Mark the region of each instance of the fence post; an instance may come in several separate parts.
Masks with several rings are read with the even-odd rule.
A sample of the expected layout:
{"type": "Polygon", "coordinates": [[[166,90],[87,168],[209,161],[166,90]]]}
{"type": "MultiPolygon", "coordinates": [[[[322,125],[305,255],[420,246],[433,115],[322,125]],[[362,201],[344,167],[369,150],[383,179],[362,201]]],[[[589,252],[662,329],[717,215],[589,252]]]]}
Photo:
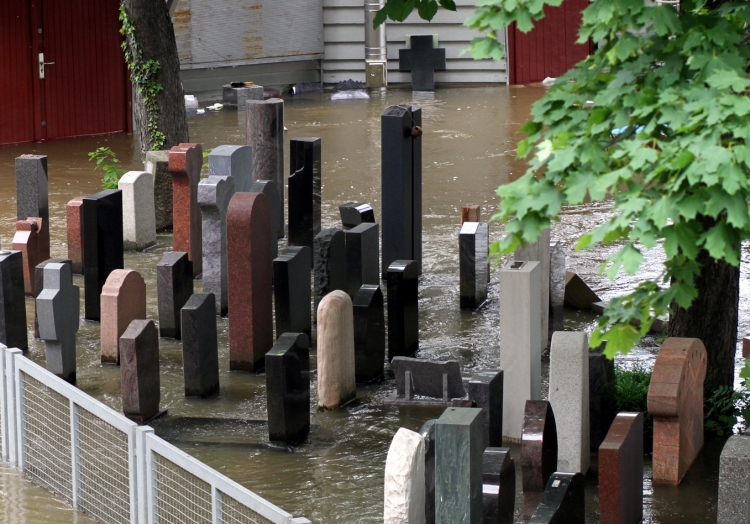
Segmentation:
{"type": "MultiPolygon", "coordinates": [[[[131,503],[133,508],[137,508],[137,522],[141,524],[147,524],[154,521],[153,502],[152,457],[148,450],[147,437],[154,434],[153,428],[146,426],[138,426],[135,432],[135,442],[136,446],[135,453],[131,462],[131,467],[135,466],[137,478],[136,482],[137,490],[131,490],[131,503]],[[137,492],[137,496],[133,495],[137,492]]],[[[131,521],[133,516],[136,512],[131,512],[131,521]]]]}
{"type": "Polygon", "coordinates": [[[6,397],[8,420],[8,435],[10,464],[18,469],[23,470],[23,444],[24,432],[22,426],[21,402],[22,402],[21,388],[17,374],[15,364],[17,356],[22,356],[22,350],[14,348],[9,348],[5,353],[5,367],[6,397]]]}
{"type": "Polygon", "coordinates": [[[79,438],[78,423],[78,406],[71,400],[69,400],[70,412],[70,427],[71,449],[71,466],[72,480],[71,484],[72,490],[72,507],[78,509],[78,495],[80,480],[79,453],[78,438],[79,438]]]}
{"type": "Polygon", "coordinates": [[[221,496],[216,486],[212,482],[211,486],[212,492],[212,524],[220,524],[221,520],[221,496]]]}

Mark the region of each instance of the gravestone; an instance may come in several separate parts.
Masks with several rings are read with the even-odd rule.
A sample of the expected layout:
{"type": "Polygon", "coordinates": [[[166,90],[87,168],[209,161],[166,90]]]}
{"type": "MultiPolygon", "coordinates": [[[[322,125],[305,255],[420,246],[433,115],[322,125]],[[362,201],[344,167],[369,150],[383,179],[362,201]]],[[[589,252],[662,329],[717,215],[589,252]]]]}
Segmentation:
{"type": "MultiPolygon", "coordinates": [[[[25,220],[29,217],[41,217],[46,224],[49,220],[47,155],[37,155],[25,154],[15,159],[16,188],[17,220],[25,220]]],[[[49,236],[46,241],[49,242],[49,236]]]]}
{"type": "Polygon", "coordinates": [[[122,191],[123,207],[123,245],[125,250],[141,251],[156,244],[156,230],[153,188],[153,175],[146,171],[131,171],[124,174],[118,182],[118,188],[122,191]]]}
{"type": "Polygon", "coordinates": [[[188,255],[184,252],[172,252],[166,254],[157,265],[157,288],[159,323],[160,336],[166,338],[181,339],[181,309],[193,294],[194,290],[193,281],[192,263],[188,260],[188,255]]]}
{"type": "Polygon", "coordinates": [[[521,446],[521,464],[523,484],[523,491],[540,492],[544,490],[549,478],[558,468],[558,442],[555,416],[549,402],[541,400],[527,400],[526,405],[521,446]]]}
{"type": "Polygon", "coordinates": [[[379,258],[379,224],[366,223],[357,226],[345,232],[347,285],[347,291],[352,298],[357,294],[363,284],[374,285],[380,285],[379,258]]]}
{"type": "Polygon", "coordinates": [[[473,401],[477,407],[483,410],[483,447],[502,448],[503,388],[503,382],[504,374],[502,370],[479,370],[474,373],[468,384],[469,400],[473,401]]]}
{"type": "Polygon", "coordinates": [[[537,400],[541,398],[541,306],[540,302],[541,270],[539,262],[508,262],[500,271],[499,285],[500,293],[500,359],[503,364],[505,386],[514,395],[504,395],[503,404],[503,436],[514,442],[521,440],[526,400],[537,400]]]}
{"type": "Polygon", "coordinates": [[[215,298],[212,293],[192,294],[181,310],[182,344],[185,390],[185,396],[205,398],[219,390],[219,373],[216,311],[215,298]]]}
{"type": "Polygon", "coordinates": [[[216,315],[225,316],[228,310],[227,293],[227,212],[230,201],[235,192],[234,181],[233,177],[217,176],[209,176],[209,178],[201,180],[198,186],[198,203],[201,211],[202,221],[203,292],[215,294],[216,315]]]}
{"type": "Polygon", "coordinates": [[[293,246],[285,249],[280,256],[273,261],[273,273],[275,305],[276,334],[280,336],[285,333],[304,333],[310,338],[312,324],[310,307],[311,301],[311,265],[312,253],[309,247],[303,246],[293,246]]]}
{"type": "Polygon", "coordinates": [[[69,201],[66,206],[67,241],[68,247],[68,259],[71,259],[73,273],[83,275],[83,254],[84,250],[83,241],[83,197],[76,197],[69,201]]]}
{"type": "MultiPolygon", "coordinates": [[[[71,266],[71,275],[72,273],[72,261],[65,259],[49,259],[37,264],[34,270],[34,295],[37,300],[44,287],[44,269],[48,263],[65,263],[71,266]]],[[[36,339],[40,339],[38,321],[38,314],[36,301],[35,300],[34,315],[34,336],[36,339]]]]}
{"type": "Polygon", "coordinates": [[[271,220],[270,223],[270,230],[272,233],[270,236],[270,242],[272,255],[272,259],[278,258],[278,238],[273,232],[278,230],[279,226],[279,197],[275,182],[268,180],[256,180],[251,184],[250,192],[265,194],[269,203],[271,220]]]}
{"type": "Polygon", "coordinates": [[[381,115],[381,170],[382,226],[381,271],[385,274],[392,263],[397,260],[414,260],[417,264],[417,276],[422,274],[422,170],[421,109],[410,106],[389,106],[381,115]]]}
{"type": "MultiPolygon", "coordinates": [[[[603,443],[599,448],[598,459],[599,499],[599,511],[602,522],[609,522],[621,524],[639,524],[643,519],[643,414],[621,412],[615,419],[603,443]]],[[[747,505],[745,514],[747,517],[747,505]]]]}
{"type": "Polygon", "coordinates": [[[424,440],[420,434],[402,427],[397,432],[392,441],[388,451],[385,466],[384,493],[384,524],[425,524],[425,445],[424,440]]]}
{"type": "Polygon", "coordinates": [[[12,241],[12,249],[21,251],[23,262],[24,289],[26,296],[35,297],[35,269],[38,264],[50,258],[49,247],[44,245],[43,238],[50,234],[46,230],[48,226],[43,219],[36,217],[31,217],[25,220],[20,220],[16,222],[16,232],[12,241]]]}
{"type": "Polygon", "coordinates": [[[407,39],[407,49],[399,49],[399,71],[412,71],[412,91],[435,91],[434,70],[446,70],[446,49],[437,47],[437,35],[409,35],[407,39]]]}
{"type": "Polygon", "coordinates": [[[597,295],[575,272],[566,271],[565,276],[565,284],[564,305],[572,308],[586,310],[591,308],[594,303],[602,301],[597,295]]]}
{"type": "Polygon", "coordinates": [[[363,285],[353,299],[354,338],[355,344],[355,371],[357,383],[369,383],[381,379],[384,371],[385,349],[385,335],[384,298],[379,285],[363,285]]]}
{"type": "Polygon", "coordinates": [[[566,262],[565,253],[562,244],[559,240],[553,240],[550,244],[550,297],[549,328],[551,332],[560,331],[564,331],[564,312],[565,290],[565,268],[566,262]]]}
{"type": "Polygon", "coordinates": [[[120,338],[133,320],[146,320],[146,287],[144,279],[137,271],[120,269],[112,272],[103,287],[101,297],[101,363],[120,364],[120,338]]]}
{"type": "Polygon", "coordinates": [[[555,472],[550,478],[537,509],[528,524],[585,524],[585,480],[583,475],[579,473],[569,473],[555,472]]]}
{"type": "Polygon", "coordinates": [[[414,260],[395,260],[388,268],[386,275],[388,300],[388,357],[390,361],[397,356],[411,357],[419,350],[418,286],[419,264],[414,260]]]}
{"type": "Polygon", "coordinates": [[[346,290],[346,255],[345,236],[343,232],[334,228],[322,230],[314,239],[314,293],[316,310],[323,297],[335,290],[346,290]]]}
{"type": "Polygon", "coordinates": [[[487,299],[488,286],[489,278],[488,274],[489,268],[488,264],[489,256],[489,232],[487,223],[465,222],[462,226],[459,237],[460,309],[478,309],[487,299]]]}
{"type": "Polygon", "coordinates": [[[750,358],[750,337],[744,337],[742,341],[742,352],[743,358],[750,358]]]}
{"type": "Polygon", "coordinates": [[[124,268],[122,208],[122,192],[118,190],[107,190],[84,198],[83,202],[84,218],[84,236],[83,247],[85,313],[83,317],[87,320],[99,321],[101,309],[100,304],[100,297],[104,284],[112,271],[124,268]]]}
{"type": "Polygon", "coordinates": [[[169,151],[149,151],[146,153],[145,166],[145,170],[151,173],[154,178],[154,192],[155,224],[156,230],[160,231],[172,228],[173,220],[173,199],[172,178],[169,169],[169,151]]]}
{"type": "Polygon", "coordinates": [[[229,328],[230,371],[256,372],[263,369],[265,353],[272,348],[274,342],[273,327],[272,290],[273,268],[270,248],[272,233],[269,226],[271,221],[269,204],[265,195],[261,193],[235,193],[230,202],[227,215],[228,306],[230,311],[229,328]]]}
{"type": "Polygon", "coordinates": [[[514,462],[511,456],[509,448],[495,447],[489,447],[484,450],[483,457],[483,524],[514,524],[515,486],[516,479],[514,462]]]}
{"type": "Polygon", "coordinates": [[[247,145],[252,148],[253,162],[253,179],[258,180],[270,180],[275,183],[279,198],[277,230],[275,238],[282,238],[284,234],[284,204],[285,200],[284,189],[285,185],[284,174],[284,101],[275,97],[267,100],[248,100],[246,104],[246,129],[247,145]]]}
{"type": "Polygon", "coordinates": [[[394,357],[391,364],[396,380],[396,397],[410,400],[416,395],[442,399],[445,403],[452,399],[465,397],[466,393],[462,380],[458,361],[433,361],[421,359],[404,357],[394,357]]]}
{"type": "Polygon", "coordinates": [[[247,100],[263,100],[264,96],[264,90],[263,86],[257,85],[246,85],[239,87],[233,87],[232,84],[227,84],[222,87],[222,99],[223,105],[227,108],[245,112],[246,108],[246,104],[247,100]]]}
{"type": "Polygon", "coordinates": [[[462,227],[465,222],[481,222],[481,206],[472,204],[466,204],[461,207],[461,222],[460,224],[462,227]]]}
{"type": "Polygon", "coordinates": [[[288,203],[289,207],[288,220],[288,242],[290,246],[308,246],[312,251],[314,238],[321,231],[321,138],[297,138],[290,141],[290,166],[288,203]]]}
{"type": "Polygon", "coordinates": [[[604,356],[602,348],[589,351],[589,370],[590,446],[592,450],[598,449],[606,436],[617,413],[616,384],[614,361],[604,356]]]}
{"type": "Polygon", "coordinates": [[[750,436],[744,435],[732,435],[726,442],[721,453],[720,462],[718,502],[717,507],[717,524],[745,524],[750,521],[750,436]]]}
{"type": "Polygon", "coordinates": [[[349,295],[340,290],[334,290],[322,299],[317,310],[317,359],[318,381],[318,406],[320,410],[337,410],[356,397],[356,389],[353,320],[352,303],[349,295]]]}
{"type": "Polygon", "coordinates": [[[17,348],[24,351],[28,350],[28,339],[26,323],[26,313],[23,274],[23,263],[21,251],[0,250],[0,343],[10,348],[17,348]]]}
{"type": "Polygon", "coordinates": [[[125,416],[137,423],[144,424],[159,415],[160,389],[159,356],[159,337],[153,321],[140,319],[132,321],[122,335],[120,342],[122,360],[121,367],[122,408],[125,416]]]}
{"type": "Polygon", "coordinates": [[[236,192],[250,192],[253,181],[253,161],[252,148],[248,146],[230,145],[222,145],[215,148],[210,152],[208,157],[209,171],[209,177],[232,177],[233,187],[236,192]]]}
{"type": "Polygon", "coordinates": [[[669,337],[662,345],[655,362],[648,392],[648,412],[652,415],[654,428],[653,465],[653,482],[677,485],[690,467],[703,446],[704,433],[703,428],[703,383],[706,376],[707,357],[705,347],[699,339],[669,337]]]}
{"type": "Polygon", "coordinates": [[[482,523],[483,504],[482,485],[482,413],[480,409],[472,408],[456,408],[450,407],[445,410],[436,423],[435,434],[435,476],[436,524],[453,524],[461,522],[469,524],[482,523]]]}
{"type": "Polygon", "coordinates": [[[550,352],[549,391],[549,402],[556,415],[558,437],[558,467],[559,471],[586,473],[590,463],[590,450],[589,367],[589,355],[588,338],[585,332],[554,332],[550,352]]]}
{"type": "Polygon", "coordinates": [[[340,217],[344,228],[352,228],[364,223],[374,223],[376,222],[373,209],[369,204],[353,202],[349,202],[339,206],[340,217]]]}
{"type": "Polygon", "coordinates": [[[269,352],[265,356],[269,440],[293,444],[303,441],[309,432],[310,424],[309,337],[302,333],[283,333],[269,352]]]}
{"type": "Polygon", "coordinates": [[[435,524],[435,427],[438,419],[432,419],[425,422],[420,430],[420,434],[424,440],[425,446],[425,514],[426,524],[435,524]]]}
{"type": "Polygon", "coordinates": [[[517,248],[514,254],[515,261],[537,261],[540,265],[540,294],[541,350],[543,351],[549,348],[549,315],[550,293],[550,229],[545,229],[540,235],[537,241],[522,248],[517,248]]]}
{"type": "Polygon", "coordinates": [[[202,144],[181,144],[170,149],[169,154],[169,170],[172,178],[173,198],[173,251],[187,252],[193,267],[193,275],[198,277],[202,272],[202,231],[201,214],[197,200],[198,188],[203,161],[202,144]]]}
{"type": "Polygon", "coordinates": [[[46,361],[47,370],[67,381],[74,384],[76,380],[76,337],[79,327],[80,289],[72,284],[71,263],[50,262],[43,267],[44,279],[44,288],[40,293],[36,300],[38,310],[40,338],[45,341],[46,361]]]}

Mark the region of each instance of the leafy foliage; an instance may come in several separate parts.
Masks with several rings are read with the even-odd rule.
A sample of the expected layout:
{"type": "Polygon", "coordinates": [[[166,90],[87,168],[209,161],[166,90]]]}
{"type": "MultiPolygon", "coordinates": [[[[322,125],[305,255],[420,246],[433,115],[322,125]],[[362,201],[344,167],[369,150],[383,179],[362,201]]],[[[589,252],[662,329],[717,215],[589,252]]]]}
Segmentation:
{"type": "Polygon", "coordinates": [[[374,20],[374,27],[377,27],[383,23],[389,18],[393,21],[402,22],[416,9],[420,17],[425,20],[432,21],[440,6],[451,11],[456,11],[456,5],[454,0],[387,0],[386,6],[379,10],[374,20]]]}
{"type": "Polygon", "coordinates": [[[94,170],[103,169],[102,184],[102,189],[118,189],[118,183],[124,172],[116,168],[114,164],[120,163],[115,154],[109,147],[101,147],[92,152],[88,152],[89,160],[97,162],[94,170]]]}
{"type": "Polygon", "coordinates": [[[653,420],[647,409],[647,402],[648,390],[652,374],[652,370],[647,368],[644,364],[637,362],[629,369],[619,366],[615,367],[617,412],[639,412],[643,413],[644,441],[650,441],[653,436],[653,420]]]}
{"type": "Polygon", "coordinates": [[[704,426],[706,433],[713,434],[720,437],[729,436],[733,434],[735,427],[739,433],[744,433],[747,427],[747,422],[750,418],[750,393],[747,389],[745,380],[740,389],[736,390],[728,386],[721,386],[714,391],[713,395],[704,399],[704,426]]]}

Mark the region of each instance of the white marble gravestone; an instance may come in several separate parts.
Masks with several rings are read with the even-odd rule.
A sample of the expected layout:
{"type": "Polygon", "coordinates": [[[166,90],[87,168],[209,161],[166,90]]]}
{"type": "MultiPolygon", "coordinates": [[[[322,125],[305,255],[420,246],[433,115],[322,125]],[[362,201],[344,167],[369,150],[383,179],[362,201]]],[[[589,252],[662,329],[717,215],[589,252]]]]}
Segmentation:
{"type": "Polygon", "coordinates": [[[388,452],[385,468],[384,491],[384,524],[422,524],[426,523],[425,510],[425,446],[424,439],[420,434],[405,428],[400,428],[393,439],[388,452]]]}
{"type": "Polygon", "coordinates": [[[152,174],[146,171],[131,171],[124,174],[118,182],[118,187],[122,192],[123,232],[123,250],[140,251],[156,244],[156,226],[154,196],[154,178],[152,174]]]}
{"type": "Polygon", "coordinates": [[[335,290],[328,294],[320,301],[317,311],[318,397],[318,405],[320,410],[336,410],[356,397],[355,362],[353,315],[353,308],[351,299],[345,291],[335,290]]]}

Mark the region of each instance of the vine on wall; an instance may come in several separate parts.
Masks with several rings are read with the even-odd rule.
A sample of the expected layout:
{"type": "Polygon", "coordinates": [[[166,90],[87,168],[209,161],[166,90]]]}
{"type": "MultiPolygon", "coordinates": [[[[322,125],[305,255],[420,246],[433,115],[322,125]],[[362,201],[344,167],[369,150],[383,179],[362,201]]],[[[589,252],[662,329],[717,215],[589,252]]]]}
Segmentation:
{"type": "Polygon", "coordinates": [[[141,49],[136,40],[134,24],[121,4],[119,18],[122,24],[120,33],[125,36],[125,41],[121,44],[127,65],[131,73],[131,77],[144,101],[145,108],[148,115],[148,128],[152,144],[150,149],[161,150],[167,137],[158,129],[158,105],[156,99],[156,95],[163,90],[163,86],[153,80],[160,69],[160,63],[156,60],[143,61],[141,49]]]}

